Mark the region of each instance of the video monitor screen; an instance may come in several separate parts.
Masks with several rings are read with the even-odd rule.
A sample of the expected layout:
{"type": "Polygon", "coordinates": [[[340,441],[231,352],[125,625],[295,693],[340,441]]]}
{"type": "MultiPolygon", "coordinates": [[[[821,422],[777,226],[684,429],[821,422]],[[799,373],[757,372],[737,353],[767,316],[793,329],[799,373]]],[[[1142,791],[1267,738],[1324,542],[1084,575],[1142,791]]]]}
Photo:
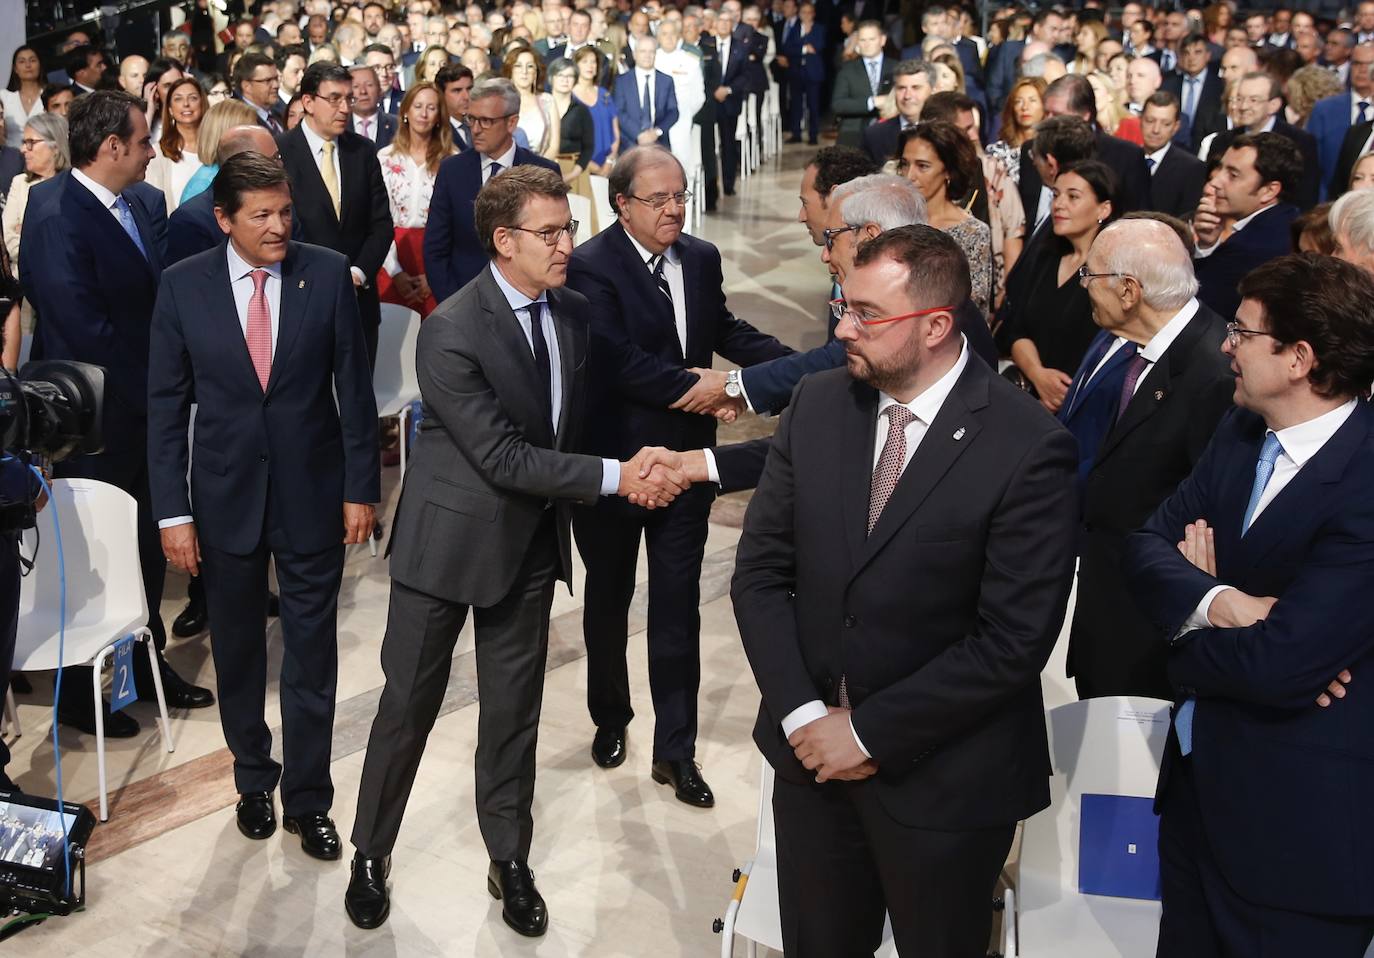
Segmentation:
{"type": "Polygon", "coordinates": [[[69,834],[75,828],[78,816],[57,811],[12,803],[0,800],[0,862],[52,871],[61,866],[64,840],[63,822],[69,834]]]}

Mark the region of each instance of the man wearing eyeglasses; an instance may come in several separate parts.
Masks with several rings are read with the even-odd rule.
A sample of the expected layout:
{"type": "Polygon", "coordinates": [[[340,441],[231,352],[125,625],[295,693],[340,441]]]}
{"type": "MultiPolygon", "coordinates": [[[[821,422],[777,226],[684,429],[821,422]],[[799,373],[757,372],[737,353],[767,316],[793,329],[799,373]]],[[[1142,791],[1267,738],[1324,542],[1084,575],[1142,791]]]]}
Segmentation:
{"type": "Polygon", "coordinates": [[[279,106],[279,71],[272,58],[256,53],[248,53],[239,58],[235,65],[233,73],[233,86],[239,98],[253,108],[258,115],[260,122],[275,135],[281,134],[285,128],[278,114],[279,106]]]}
{"type": "Polygon", "coordinates": [[[844,317],[835,333],[847,346],[847,366],[802,379],[780,424],[740,539],[731,594],[742,641],[762,696],[753,738],[776,773],[773,799],[783,946],[787,955],[870,955],[880,944],[886,911],[902,955],[981,955],[990,934],[989,898],[1019,822],[1049,805],[1049,760],[1039,676],[1063,623],[1073,570],[1076,511],[1073,438],[1041,408],[972,354],[953,314],[971,291],[967,261],[954,239],[927,225],[886,231],[861,245],[845,281],[844,317]]]}
{"type": "Polygon", "coordinates": [[[520,111],[520,94],[508,79],[492,78],[472,86],[465,123],[470,132],[472,148],[442,162],[436,179],[424,241],[424,257],[427,276],[436,300],[441,303],[481,273],[488,260],[477,233],[473,216],[474,201],[484,185],[497,175],[516,166],[530,164],[558,170],[554,162],[516,144],[514,138],[520,111]]]}
{"type": "Polygon", "coordinates": [[[1317,141],[1313,134],[1286,122],[1282,115],[1284,101],[1282,85],[1265,72],[1250,72],[1241,77],[1235,97],[1237,114],[1236,128],[1219,132],[1211,145],[1209,156],[1213,158],[1221,156],[1241,134],[1269,132],[1286,138],[1297,147],[1302,158],[1301,177],[1293,185],[1288,199],[1302,210],[1308,209],[1317,202],[1321,167],[1319,162],[1317,141]]]}
{"type": "MultiPolygon", "coordinates": [[[[716,353],[742,367],[791,353],[791,349],[732,315],[726,304],[719,250],[682,232],[687,194],[682,164],[668,149],[651,144],[626,151],[611,172],[609,191],[618,222],[575,250],[569,268],[569,285],[591,300],[593,345],[589,360],[589,381],[593,384],[584,449],[597,454],[621,459],[648,445],[691,450],[715,445],[715,418],[670,408],[699,381],[689,367],[709,367],[716,353]]],[[[651,513],[611,500],[579,511],[573,525],[587,570],[583,632],[588,651],[588,705],[596,729],[591,756],[600,767],[615,767],[626,759],[626,728],[633,717],[626,660],[629,607],[634,591],[640,539],[646,537],[649,569],[648,659],[655,716],[651,775],[655,782],[672,785],[677,799],[695,807],[712,807],[715,797],[695,763],[700,634],[699,585],[714,487],[708,484],[690,489],[664,511],[651,513]]]]}
{"type": "Polygon", "coordinates": [[[1159,955],[1274,954],[1360,958],[1374,936],[1374,887],[1363,879],[1374,856],[1374,834],[1367,826],[1368,797],[1374,789],[1374,699],[1362,687],[1374,673],[1374,604],[1369,601],[1374,521],[1368,489],[1374,466],[1374,410],[1364,400],[1374,375],[1374,327],[1368,318],[1374,283],[1366,272],[1330,256],[1288,254],[1257,267],[1240,282],[1241,301],[1223,348],[1235,375],[1235,410],[1222,420],[1196,467],[1142,528],[1127,539],[1124,572],[1164,648],[1175,707],[1156,791],[1162,903],[1159,955]]]}
{"type": "Polygon", "coordinates": [[[301,93],[305,116],[299,125],[279,138],[278,145],[291,184],[296,213],[302,224],[306,242],[334,249],[349,258],[370,362],[375,365],[380,319],[380,305],[374,281],[393,240],[393,221],[373,142],[348,129],[353,102],[350,70],[324,60],[309,66],[301,77],[301,93]]]}
{"type": "Polygon", "coordinates": [[[561,173],[527,163],[492,179],[477,196],[473,215],[490,265],[425,320],[415,350],[425,418],[405,479],[390,551],[392,587],[381,662],[387,678],[369,740],[352,840],[357,849],[344,905],[354,924],[374,929],[387,919],[389,859],[423,751],[444,697],[455,644],[471,608],[474,619],[479,711],[475,767],[478,822],[490,859],[486,883],[510,928],[531,938],[545,933],[549,916],[529,866],[536,749],[552,597],[558,580],[571,584],[571,505],[632,492],[666,506],[687,484],[662,473],[640,479],[638,462],[578,454],[584,422],[584,395],[591,382],[588,326],[597,320],[584,297],[564,287],[575,230],[561,173]]]}

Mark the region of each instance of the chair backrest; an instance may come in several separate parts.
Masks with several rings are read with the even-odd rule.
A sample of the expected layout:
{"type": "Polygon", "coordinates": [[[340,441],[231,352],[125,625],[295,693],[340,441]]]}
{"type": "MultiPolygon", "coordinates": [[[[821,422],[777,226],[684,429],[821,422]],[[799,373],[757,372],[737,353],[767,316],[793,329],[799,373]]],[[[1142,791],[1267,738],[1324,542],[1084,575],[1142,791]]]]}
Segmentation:
{"type": "Polygon", "coordinates": [[[90,479],[58,479],[51,482],[52,499],[38,518],[39,529],[24,533],[24,554],[34,556],[35,567],[22,581],[14,668],[20,671],[58,668],[58,637],[61,602],[61,580],[57,544],[51,525],[55,513],[61,534],[67,588],[65,666],[87,662],[110,641],[147,623],[148,613],[138,553],[136,500],[116,486],[90,479]]]}
{"type": "Polygon", "coordinates": [[[570,192],[567,197],[572,218],[578,221],[579,225],[574,241],[575,245],[580,245],[593,235],[591,222],[592,216],[592,201],[586,197],[570,192]]]}
{"type": "Polygon", "coordinates": [[[589,175],[595,207],[597,211],[598,231],[603,230],[615,221],[610,209],[609,188],[608,178],[597,175],[589,175]]]}
{"type": "Polygon", "coordinates": [[[417,312],[404,306],[382,303],[376,366],[373,377],[378,416],[385,417],[398,414],[403,407],[420,396],[415,357],[420,318],[417,312]]]}
{"type": "Polygon", "coordinates": [[[1169,724],[1169,702],[1145,697],[1107,697],[1070,703],[1046,712],[1053,771],[1050,808],[1027,820],[1024,826],[1018,892],[1023,913],[1078,894],[1080,799],[1084,793],[1146,797],[1153,796],[1169,724]]]}

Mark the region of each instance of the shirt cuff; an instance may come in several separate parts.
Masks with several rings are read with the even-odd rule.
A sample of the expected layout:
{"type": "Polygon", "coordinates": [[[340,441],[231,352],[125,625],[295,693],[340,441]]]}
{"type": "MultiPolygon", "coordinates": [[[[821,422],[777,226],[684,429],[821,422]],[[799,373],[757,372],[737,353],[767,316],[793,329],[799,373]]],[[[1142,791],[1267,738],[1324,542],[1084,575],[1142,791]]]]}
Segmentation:
{"type": "Polygon", "coordinates": [[[603,468],[603,473],[600,491],[601,496],[613,496],[617,495],[620,483],[621,464],[618,460],[607,458],[602,460],[603,468]]]}
{"type": "Polygon", "coordinates": [[[706,448],[703,450],[709,481],[720,486],[721,481],[715,457],[712,449],[706,448]]]}
{"type": "Polygon", "coordinates": [[[363,272],[357,266],[352,266],[349,270],[361,288],[366,288],[368,285],[367,278],[363,272]]]}
{"type": "Polygon", "coordinates": [[[851,714],[849,718],[850,730],[856,744],[860,750],[864,754],[867,759],[872,759],[872,755],[859,737],[854,727],[851,714]]]}
{"type": "Polygon", "coordinates": [[[1203,246],[1199,244],[1195,246],[1194,259],[1201,259],[1209,257],[1220,246],[1220,241],[1210,246],[1203,246]]]}
{"type": "Polygon", "coordinates": [[[873,111],[875,108],[875,98],[872,96],[868,96],[866,103],[868,111],[873,111]]]}
{"type": "Polygon", "coordinates": [[[183,516],[177,516],[159,520],[158,525],[159,529],[164,529],[191,523],[193,522],[193,517],[188,514],[183,516]]]}
{"type": "MultiPolygon", "coordinates": [[[[398,257],[396,245],[393,240],[383,264],[383,269],[389,276],[393,277],[404,271],[398,257]]],[[[354,272],[359,272],[355,268],[354,272]]]]}
{"type": "Polygon", "coordinates": [[[737,379],[737,383],[739,387],[741,396],[744,400],[747,408],[750,413],[757,413],[748,395],[744,380],[743,370],[741,370],[740,375],[737,379]]]}
{"type": "Polygon", "coordinates": [[[790,739],[791,735],[804,726],[829,714],[827,707],[821,700],[816,699],[807,702],[790,712],[781,722],[781,727],[785,738],[790,739]]]}
{"type": "Polygon", "coordinates": [[[1172,641],[1176,641],[1184,634],[1194,630],[1214,627],[1208,615],[1210,606],[1220,592],[1232,587],[1222,584],[1209,589],[1204,595],[1197,606],[1174,636],[1172,641]]]}

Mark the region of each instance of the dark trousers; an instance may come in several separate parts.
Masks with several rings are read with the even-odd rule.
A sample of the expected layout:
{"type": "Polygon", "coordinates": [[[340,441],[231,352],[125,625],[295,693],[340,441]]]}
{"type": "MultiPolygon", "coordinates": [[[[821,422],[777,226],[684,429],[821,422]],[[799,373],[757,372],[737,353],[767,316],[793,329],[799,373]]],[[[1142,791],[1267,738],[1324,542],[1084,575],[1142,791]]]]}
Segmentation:
{"type": "Polygon", "coordinates": [[[267,517],[258,547],[246,555],[231,554],[201,543],[204,586],[212,626],[211,647],[216,669],[219,708],[226,742],[234,758],[235,787],[241,793],[274,791],[280,782],[283,812],[292,816],[330,809],[334,797],[330,769],[337,672],[337,604],[344,562],[343,543],[313,554],[292,551],[276,517],[269,488],[267,517]],[[283,652],[279,689],[282,724],[282,764],[271,757],[272,738],[264,716],[267,674],[266,601],[269,560],[275,560],[279,589],[283,652]]]}
{"type": "Polygon", "coordinates": [[[715,121],[713,119],[705,122],[697,121],[701,131],[701,145],[704,183],[706,194],[704,198],[706,210],[714,210],[718,201],[719,189],[719,171],[715,146],[717,130],[715,121]]]}
{"type": "Polygon", "coordinates": [[[369,360],[370,369],[375,370],[379,339],[380,313],[380,300],[374,284],[376,277],[368,277],[369,286],[356,288],[360,319],[369,360]]]}
{"type": "MultiPolygon", "coordinates": [[[[1213,856],[1197,800],[1190,758],[1174,761],[1162,802],[1159,841],[1162,899],[1162,913],[1157,951],[1158,958],[1282,958],[1311,955],[1326,958],[1362,958],[1374,935],[1374,918],[1367,916],[1345,918],[1285,911],[1248,902],[1237,895],[1221,872],[1213,856]]],[[[1294,863],[1276,863],[1276,867],[1301,867],[1294,863]]]]}
{"type": "Polygon", "coordinates": [[[803,105],[807,115],[808,140],[814,144],[819,136],[821,117],[821,80],[814,80],[801,75],[798,70],[789,79],[790,94],[788,115],[790,136],[801,137],[803,105]]]}
{"type": "Polygon", "coordinates": [[[694,486],[665,509],[630,511],[621,503],[578,509],[573,522],[578,548],[586,567],[584,634],[588,664],[588,710],[598,728],[624,728],[633,717],[626,659],[629,608],[633,597],[641,535],[646,539],[648,555],[648,668],[655,718],[653,759],[658,760],[689,760],[694,757],[697,728],[697,694],[700,682],[700,576],[714,491],[710,486],[694,486]]]}
{"type": "Polygon", "coordinates": [[[870,958],[881,943],[885,910],[890,916],[896,945],[901,954],[933,958],[982,958],[990,940],[994,887],[1012,843],[1015,824],[968,831],[936,831],[900,826],[881,805],[872,784],[839,782],[799,785],[777,777],[773,797],[778,856],[779,901],[784,951],[789,958],[870,958]]]}
{"type": "MultiPolygon", "coordinates": [[[[21,583],[17,536],[0,533],[0,710],[3,705],[9,685],[16,645],[21,583]]],[[[0,790],[12,784],[5,774],[5,769],[11,757],[7,744],[0,737],[0,790]]]]}
{"type": "Polygon", "coordinates": [[[720,171],[723,190],[727,194],[733,194],[740,164],[740,150],[736,138],[737,126],[740,119],[739,113],[728,115],[717,109],[720,159],[720,171]]]}
{"type": "MultiPolygon", "coordinates": [[[[537,534],[509,593],[495,606],[474,609],[479,702],[478,741],[475,760],[476,800],[479,825],[490,859],[527,861],[531,845],[536,746],[546,663],[550,612],[558,567],[556,540],[551,520],[537,534]]],[[[351,842],[365,857],[382,857],[392,852],[430,730],[440,711],[448,681],[454,648],[470,607],[420,592],[393,581],[381,658],[386,680],[369,738],[351,842]]]]}

